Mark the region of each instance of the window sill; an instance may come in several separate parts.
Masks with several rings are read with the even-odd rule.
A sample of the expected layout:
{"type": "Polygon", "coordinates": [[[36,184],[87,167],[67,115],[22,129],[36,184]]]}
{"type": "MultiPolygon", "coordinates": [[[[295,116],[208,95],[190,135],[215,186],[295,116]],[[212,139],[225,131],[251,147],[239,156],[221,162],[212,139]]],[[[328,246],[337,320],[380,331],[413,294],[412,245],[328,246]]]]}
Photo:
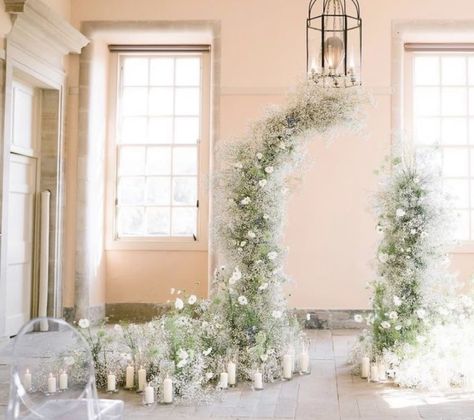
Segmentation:
{"type": "Polygon", "coordinates": [[[190,238],[160,240],[153,238],[128,238],[125,239],[117,239],[107,240],[105,250],[108,251],[120,250],[139,251],[170,251],[207,252],[208,246],[207,241],[199,240],[195,241],[190,238]]]}

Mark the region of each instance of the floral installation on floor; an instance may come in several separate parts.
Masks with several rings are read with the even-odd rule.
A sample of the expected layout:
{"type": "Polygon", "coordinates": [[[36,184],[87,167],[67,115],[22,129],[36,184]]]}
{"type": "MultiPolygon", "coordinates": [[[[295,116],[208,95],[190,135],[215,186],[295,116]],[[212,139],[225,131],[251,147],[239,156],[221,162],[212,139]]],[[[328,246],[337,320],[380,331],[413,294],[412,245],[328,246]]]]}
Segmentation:
{"type": "Polygon", "coordinates": [[[80,320],[78,326],[91,347],[96,367],[98,387],[109,388],[109,380],[113,374],[114,384],[143,391],[146,386],[152,386],[161,402],[169,403],[169,378],[172,382],[172,394],[182,400],[202,401],[215,395],[215,391],[234,385],[238,381],[249,381],[255,389],[262,389],[265,382],[291,378],[294,373],[309,374],[309,343],[299,322],[287,305],[283,285],[287,279],[281,268],[285,254],[281,236],[285,213],[286,182],[289,175],[302,159],[305,141],[315,137],[331,138],[338,130],[359,130],[364,126],[365,116],[363,109],[369,98],[360,88],[341,89],[325,87],[315,79],[302,84],[284,107],[271,110],[264,119],[253,126],[246,140],[233,144],[222,158],[223,168],[214,181],[217,202],[214,242],[218,245],[224,265],[214,271],[210,299],[206,300],[172,289],[173,307],[166,315],[145,324],[124,324],[109,328],[91,328],[87,320],[80,320]]]}
{"type": "Polygon", "coordinates": [[[428,389],[474,386],[474,367],[469,356],[474,342],[474,308],[472,296],[461,293],[461,286],[455,275],[450,273],[448,252],[454,244],[453,235],[455,212],[451,209],[449,197],[443,193],[442,182],[439,169],[429,163],[433,161],[430,156],[417,157],[417,162],[404,156],[391,162],[389,174],[383,178],[381,190],[376,197],[377,230],[382,236],[378,247],[377,260],[377,278],[372,284],[372,312],[367,316],[355,315],[356,322],[367,322],[368,328],[364,330],[353,352],[352,362],[356,362],[362,377],[375,381],[390,379],[401,386],[428,389]]]}

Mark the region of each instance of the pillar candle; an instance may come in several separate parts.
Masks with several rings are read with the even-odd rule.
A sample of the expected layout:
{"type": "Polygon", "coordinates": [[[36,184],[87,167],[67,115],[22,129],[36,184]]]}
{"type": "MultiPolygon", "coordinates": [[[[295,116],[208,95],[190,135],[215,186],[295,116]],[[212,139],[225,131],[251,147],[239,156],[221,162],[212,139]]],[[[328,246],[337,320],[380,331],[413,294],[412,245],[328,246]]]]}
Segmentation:
{"type": "Polygon", "coordinates": [[[135,376],[134,367],[130,365],[126,367],[126,383],[125,387],[130,389],[134,387],[134,374],[135,376]]]}
{"type": "Polygon", "coordinates": [[[293,359],[291,354],[287,354],[283,356],[283,378],[286,379],[290,379],[292,378],[293,366],[293,359]]]}
{"type": "Polygon", "coordinates": [[[27,391],[31,390],[32,386],[32,376],[28,368],[26,371],[23,377],[23,384],[26,391],[27,391]]]}
{"type": "Polygon", "coordinates": [[[168,404],[172,403],[173,401],[173,388],[172,379],[168,377],[166,377],[163,382],[163,403],[168,404]]]}
{"type": "Polygon", "coordinates": [[[66,390],[68,387],[68,375],[67,373],[63,371],[60,375],[59,378],[59,389],[62,390],[66,390]]]}
{"type": "Polygon", "coordinates": [[[50,373],[48,379],[48,393],[52,393],[51,394],[56,392],[56,378],[52,375],[54,374],[50,373]]]}
{"type": "Polygon", "coordinates": [[[230,361],[227,366],[228,380],[228,385],[232,386],[235,385],[236,385],[236,365],[234,362],[230,361]]]}
{"type": "Polygon", "coordinates": [[[309,355],[307,351],[305,351],[301,353],[299,357],[300,371],[304,373],[308,373],[309,371],[309,355]]]}
{"type": "Polygon", "coordinates": [[[143,367],[140,367],[139,371],[138,369],[138,389],[139,391],[143,391],[146,383],[146,371],[143,367]]]}
{"type": "Polygon", "coordinates": [[[109,374],[107,377],[107,391],[110,392],[115,392],[116,390],[116,376],[113,374],[109,374]]]}
{"type": "Polygon", "coordinates": [[[226,372],[222,372],[220,375],[220,382],[219,384],[220,388],[225,389],[229,388],[228,387],[228,373],[226,372]]]}
{"type": "Polygon", "coordinates": [[[386,374],[386,368],[384,363],[383,362],[379,362],[378,365],[378,378],[380,381],[384,381],[387,379],[386,374]]]}
{"type": "Polygon", "coordinates": [[[370,376],[369,380],[374,382],[378,382],[379,378],[378,369],[377,363],[371,363],[370,368],[370,376]]]}
{"type": "Polygon", "coordinates": [[[155,391],[153,387],[149,384],[147,384],[147,385],[144,389],[144,401],[146,405],[150,405],[154,403],[154,393],[155,391]]]}
{"type": "Polygon", "coordinates": [[[361,361],[361,378],[363,378],[365,379],[369,377],[370,373],[370,361],[369,357],[363,357],[361,361]]]}
{"type": "Polygon", "coordinates": [[[259,390],[263,389],[263,376],[261,372],[257,371],[254,375],[254,389],[259,390]]]}

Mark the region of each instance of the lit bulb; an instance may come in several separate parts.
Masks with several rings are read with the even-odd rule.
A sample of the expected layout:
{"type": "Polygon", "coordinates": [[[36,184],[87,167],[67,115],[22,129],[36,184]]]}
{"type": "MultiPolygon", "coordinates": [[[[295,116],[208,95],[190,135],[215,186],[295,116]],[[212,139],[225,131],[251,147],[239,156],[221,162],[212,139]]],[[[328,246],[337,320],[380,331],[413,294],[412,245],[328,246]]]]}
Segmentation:
{"type": "Polygon", "coordinates": [[[327,67],[331,70],[336,70],[344,59],[344,44],[342,40],[336,36],[332,36],[327,39],[324,43],[324,49],[325,63],[327,67]]]}

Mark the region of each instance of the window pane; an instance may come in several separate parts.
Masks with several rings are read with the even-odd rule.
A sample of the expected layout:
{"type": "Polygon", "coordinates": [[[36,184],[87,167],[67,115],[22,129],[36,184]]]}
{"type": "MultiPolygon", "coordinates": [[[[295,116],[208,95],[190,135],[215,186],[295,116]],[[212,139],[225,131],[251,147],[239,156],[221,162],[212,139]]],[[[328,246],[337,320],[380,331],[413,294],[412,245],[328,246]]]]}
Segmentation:
{"type": "Polygon", "coordinates": [[[468,210],[456,210],[455,223],[456,223],[455,234],[456,239],[461,240],[469,240],[470,235],[469,214],[468,210]]]}
{"type": "Polygon", "coordinates": [[[153,115],[173,115],[173,88],[150,88],[149,107],[149,113],[153,115]]]}
{"type": "Polygon", "coordinates": [[[415,140],[416,144],[421,144],[432,145],[440,143],[440,119],[436,118],[417,118],[415,121],[415,140]]]}
{"type": "Polygon", "coordinates": [[[126,146],[128,147],[121,147],[119,153],[119,169],[118,171],[120,175],[138,175],[144,173],[145,159],[145,147],[126,146]]]}
{"type": "Polygon", "coordinates": [[[415,57],[415,73],[414,80],[416,85],[437,85],[440,83],[439,70],[439,57],[415,57]]]}
{"type": "Polygon", "coordinates": [[[165,236],[169,236],[170,232],[170,207],[152,207],[147,209],[147,235],[165,236]]]}
{"type": "Polygon", "coordinates": [[[194,117],[186,118],[181,117],[175,119],[175,143],[186,144],[196,144],[200,136],[199,135],[199,117],[194,117]]]}
{"type": "Polygon", "coordinates": [[[444,190],[449,196],[449,198],[454,207],[459,208],[469,208],[469,184],[468,180],[455,180],[447,179],[443,181],[443,186],[444,190]]]}
{"type": "Polygon", "coordinates": [[[468,58],[469,67],[468,65],[468,81],[469,85],[474,85],[474,56],[473,58],[472,56],[468,58]]]}
{"type": "Polygon", "coordinates": [[[176,58],[176,85],[198,86],[200,83],[200,59],[197,57],[189,57],[185,58],[176,58]]]}
{"type": "Polygon", "coordinates": [[[121,111],[122,115],[126,116],[141,115],[145,115],[147,111],[147,88],[135,88],[127,87],[123,89],[121,105],[121,111]]]}
{"type": "Polygon", "coordinates": [[[130,236],[143,235],[144,231],[144,211],[143,207],[120,207],[118,210],[118,232],[119,236],[130,236]]]}
{"type": "Polygon", "coordinates": [[[172,235],[179,236],[191,236],[196,233],[196,212],[195,208],[172,208],[172,235]]]}
{"type": "Polygon", "coordinates": [[[197,151],[195,147],[175,147],[173,153],[173,175],[193,175],[197,174],[197,151]]]}
{"type": "Polygon", "coordinates": [[[149,123],[149,140],[154,143],[172,143],[173,135],[173,118],[169,117],[161,117],[159,118],[150,118],[149,123]]]}
{"type": "Polygon", "coordinates": [[[154,175],[169,175],[171,172],[171,147],[149,147],[147,151],[147,161],[146,170],[147,174],[154,175]]]}
{"type": "Polygon", "coordinates": [[[442,143],[446,145],[452,145],[467,144],[467,124],[466,119],[462,118],[448,118],[442,120],[442,143]]]}
{"type": "Polygon", "coordinates": [[[196,205],[197,197],[197,181],[196,177],[181,177],[173,179],[173,205],[196,205]]]}
{"type": "Polygon", "coordinates": [[[127,117],[122,120],[121,137],[122,137],[121,142],[124,143],[145,143],[146,137],[147,119],[144,117],[127,117]]]}
{"type": "Polygon", "coordinates": [[[442,84],[447,85],[466,85],[466,61],[465,57],[458,57],[455,56],[451,57],[442,57],[442,84]]]}
{"type": "Polygon", "coordinates": [[[456,149],[444,149],[443,154],[443,176],[448,177],[468,177],[468,148],[458,148],[456,149]]]}
{"type": "Polygon", "coordinates": [[[176,88],[175,98],[176,102],[175,113],[178,115],[199,115],[200,107],[200,103],[199,88],[176,88]]]}
{"type": "Polygon", "coordinates": [[[474,115],[474,88],[470,88],[469,91],[469,115],[474,115]]]}
{"type": "Polygon", "coordinates": [[[121,205],[143,204],[144,200],[145,186],[145,177],[120,177],[118,185],[117,194],[118,204],[121,205]]]}
{"type": "Polygon", "coordinates": [[[150,85],[159,86],[169,86],[173,85],[174,75],[174,59],[168,57],[152,58],[150,64],[150,85]]]}
{"type": "Polygon", "coordinates": [[[439,88],[415,88],[414,97],[414,106],[415,114],[419,116],[435,116],[439,115],[440,111],[440,93],[439,88]]]}
{"type": "Polygon", "coordinates": [[[171,177],[151,177],[147,179],[147,203],[153,205],[170,205],[171,187],[171,177]]]}
{"type": "Polygon", "coordinates": [[[127,58],[124,60],[123,77],[123,82],[125,86],[146,86],[148,83],[148,58],[127,58]]]}
{"type": "Polygon", "coordinates": [[[442,88],[442,115],[449,116],[463,116],[467,115],[467,96],[465,88],[442,88]]]}

